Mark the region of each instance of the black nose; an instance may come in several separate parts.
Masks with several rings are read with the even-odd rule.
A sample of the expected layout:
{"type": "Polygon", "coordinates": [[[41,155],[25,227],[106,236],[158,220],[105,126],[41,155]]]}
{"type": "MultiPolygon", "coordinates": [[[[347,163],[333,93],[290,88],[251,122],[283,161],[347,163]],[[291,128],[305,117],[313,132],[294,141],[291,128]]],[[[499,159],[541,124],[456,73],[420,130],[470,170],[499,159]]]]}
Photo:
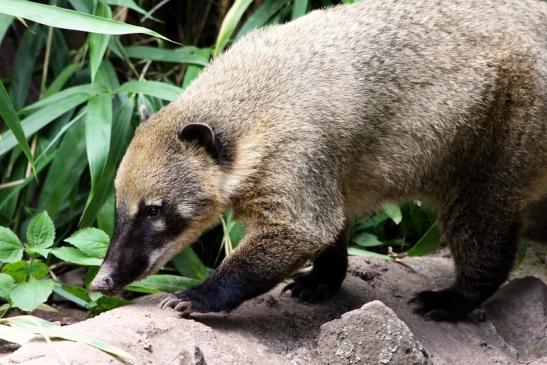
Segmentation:
{"type": "Polygon", "coordinates": [[[113,290],[114,284],[112,279],[108,276],[104,277],[96,277],[91,283],[89,287],[92,291],[106,292],[110,292],[113,290]]]}

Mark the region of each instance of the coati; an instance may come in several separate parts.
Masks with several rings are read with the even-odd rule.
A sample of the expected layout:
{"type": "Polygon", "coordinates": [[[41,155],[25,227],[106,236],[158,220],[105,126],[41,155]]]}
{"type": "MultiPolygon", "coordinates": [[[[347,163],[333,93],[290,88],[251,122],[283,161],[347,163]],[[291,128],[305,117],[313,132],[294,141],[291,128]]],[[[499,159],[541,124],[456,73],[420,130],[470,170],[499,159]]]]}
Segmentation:
{"type": "Polygon", "coordinates": [[[417,311],[435,320],[459,320],[486,299],[505,281],[513,265],[525,207],[547,194],[547,4],[532,0],[370,0],[316,11],[289,23],[267,27],[248,34],[211,63],[177,100],[169,104],[139,126],[118,170],[116,181],[117,226],[105,260],[91,287],[108,293],[160,269],[173,255],[192,242],[228,208],[246,225],[247,234],[237,249],[202,284],[169,297],[162,304],[183,313],[227,311],[272,288],[312,258],[313,270],[298,277],[287,287],[295,297],[311,301],[330,297],[340,286],[347,268],[345,228],[349,219],[375,210],[384,201],[397,201],[417,197],[434,205],[456,264],[456,280],[448,289],[418,293],[413,301],[417,311]]]}

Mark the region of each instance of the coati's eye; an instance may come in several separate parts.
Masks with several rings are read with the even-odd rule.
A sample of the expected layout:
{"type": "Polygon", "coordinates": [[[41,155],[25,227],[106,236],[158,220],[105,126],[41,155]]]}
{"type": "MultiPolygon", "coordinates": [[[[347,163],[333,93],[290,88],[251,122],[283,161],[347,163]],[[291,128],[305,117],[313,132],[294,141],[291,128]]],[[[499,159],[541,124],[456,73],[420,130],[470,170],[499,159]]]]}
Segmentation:
{"type": "Polygon", "coordinates": [[[146,208],[146,213],[147,217],[156,217],[160,212],[160,208],[159,206],[151,205],[146,208]]]}

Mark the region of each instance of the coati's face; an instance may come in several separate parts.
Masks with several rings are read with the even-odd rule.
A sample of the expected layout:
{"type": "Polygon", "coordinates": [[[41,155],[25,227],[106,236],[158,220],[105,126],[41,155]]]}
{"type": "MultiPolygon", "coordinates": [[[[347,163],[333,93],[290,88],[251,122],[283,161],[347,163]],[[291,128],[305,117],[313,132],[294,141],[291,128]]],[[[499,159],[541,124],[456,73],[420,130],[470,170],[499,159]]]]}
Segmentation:
{"type": "Polygon", "coordinates": [[[220,158],[223,149],[210,127],[205,124],[188,124],[176,131],[172,122],[162,120],[161,112],[139,126],[119,168],[115,182],[116,192],[116,228],[105,259],[96,277],[91,284],[91,289],[107,293],[117,292],[131,282],[142,278],[157,271],[177,253],[198,238],[201,232],[216,221],[224,209],[219,186],[222,178],[222,165],[220,158]]]}

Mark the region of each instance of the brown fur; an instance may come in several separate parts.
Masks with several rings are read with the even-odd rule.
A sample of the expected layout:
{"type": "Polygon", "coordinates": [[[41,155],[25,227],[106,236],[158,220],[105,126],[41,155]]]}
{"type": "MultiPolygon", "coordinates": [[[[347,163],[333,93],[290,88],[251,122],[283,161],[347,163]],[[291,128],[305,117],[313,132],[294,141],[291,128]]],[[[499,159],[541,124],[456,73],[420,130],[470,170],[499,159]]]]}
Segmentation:
{"type": "MultiPolygon", "coordinates": [[[[230,208],[245,224],[248,232],[241,245],[202,286],[179,294],[167,304],[185,312],[227,310],[269,289],[308,260],[328,251],[340,258],[340,251],[332,248],[348,218],[371,212],[386,200],[399,201],[419,196],[439,207],[441,223],[458,267],[455,286],[439,292],[427,292],[417,296],[419,310],[435,319],[459,319],[485,299],[504,281],[512,266],[524,208],[528,202],[544,195],[547,172],[547,6],[532,0],[371,1],[314,12],[291,23],[258,30],[245,37],[205,69],[182,96],[140,125],[122,163],[116,180],[117,200],[134,207],[142,200],[159,199],[175,203],[179,212],[190,221],[191,235],[181,235],[161,259],[161,264],[179,249],[191,243],[196,234],[215,222],[223,210],[230,208]],[[230,152],[230,164],[217,164],[200,145],[182,143],[176,134],[191,123],[206,123],[230,152]]],[[[300,281],[310,295],[324,282],[300,281]]],[[[338,270],[345,270],[344,259],[338,259],[338,270]]]]}

